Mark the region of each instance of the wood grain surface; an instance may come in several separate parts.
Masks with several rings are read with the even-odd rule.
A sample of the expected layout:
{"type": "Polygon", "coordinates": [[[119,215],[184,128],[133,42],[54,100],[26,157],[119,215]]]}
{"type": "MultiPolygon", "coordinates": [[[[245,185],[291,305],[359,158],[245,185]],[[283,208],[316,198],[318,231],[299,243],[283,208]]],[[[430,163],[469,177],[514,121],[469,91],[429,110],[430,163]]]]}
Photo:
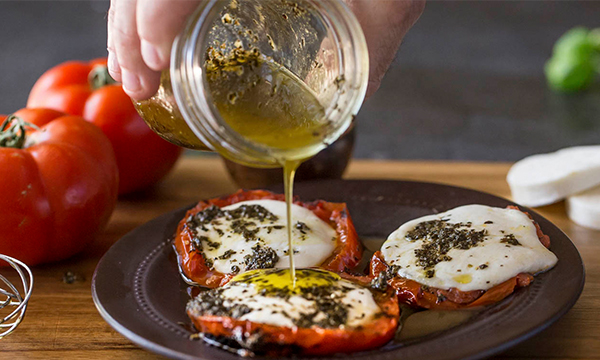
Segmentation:
{"type": "MultiPolygon", "coordinates": [[[[158,359],[162,357],[140,349],[115,331],[100,317],[92,301],[90,286],[93,271],[102,254],[125,233],[161,214],[206,198],[229,193],[237,189],[217,157],[184,157],[165,181],[149,191],[120,199],[109,225],[88,250],[70,260],[33,269],[35,280],[33,293],[25,320],[13,334],[0,341],[1,359],[158,359]],[[84,278],[72,284],[63,283],[62,277],[69,270],[84,278]]],[[[585,262],[587,279],[583,293],[573,309],[548,329],[502,354],[496,358],[527,359],[551,358],[556,359],[600,359],[600,231],[588,230],[570,222],[566,216],[563,203],[536,209],[568,234],[579,250],[585,262]]],[[[510,194],[505,177],[510,165],[501,163],[413,162],[369,161],[357,160],[352,163],[344,177],[350,179],[397,179],[436,182],[471,188],[509,198],[510,194]]],[[[8,269],[2,268],[1,272],[15,279],[8,269]]]]}

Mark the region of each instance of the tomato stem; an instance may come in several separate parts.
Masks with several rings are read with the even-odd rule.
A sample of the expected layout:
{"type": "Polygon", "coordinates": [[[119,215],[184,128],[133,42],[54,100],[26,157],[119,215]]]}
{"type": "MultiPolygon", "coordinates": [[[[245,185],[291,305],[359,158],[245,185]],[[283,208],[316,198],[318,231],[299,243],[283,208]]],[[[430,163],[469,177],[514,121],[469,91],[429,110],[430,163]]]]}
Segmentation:
{"type": "Polygon", "coordinates": [[[96,90],[104,86],[113,84],[117,83],[109,74],[107,66],[103,65],[97,65],[93,67],[88,76],[88,81],[90,86],[92,90],[96,90]]]}
{"type": "Polygon", "coordinates": [[[25,121],[21,118],[17,116],[13,115],[9,115],[5,120],[0,127],[0,147],[5,147],[22,149],[24,147],[26,138],[26,128],[31,128],[39,131],[39,127],[31,123],[25,121]]]}

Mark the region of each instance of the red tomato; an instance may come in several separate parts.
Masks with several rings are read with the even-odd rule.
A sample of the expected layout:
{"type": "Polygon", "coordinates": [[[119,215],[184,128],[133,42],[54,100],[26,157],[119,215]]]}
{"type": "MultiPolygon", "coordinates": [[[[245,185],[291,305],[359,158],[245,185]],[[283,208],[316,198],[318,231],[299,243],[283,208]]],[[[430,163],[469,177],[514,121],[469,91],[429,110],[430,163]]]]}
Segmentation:
{"type": "Polygon", "coordinates": [[[112,83],[106,71],[106,59],[98,59],[87,63],[74,61],[66,62],[49,70],[38,79],[30,93],[27,106],[50,108],[65,112],[72,115],[82,116],[102,129],[112,143],[118,165],[120,178],[119,193],[123,194],[142,189],[155,183],[164,177],[175,164],[181,153],[182,149],[164,140],[154,133],[144,122],[135,109],[131,100],[123,90],[121,85],[112,83]]]}
{"type": "MultiPolygon", "coordinates": [[[[372,291],[375,301],[382,311],[382,315],[367,324],[354,328],[347,327],[335,328],[322,328],[315,326],[309,328],[285,327],[264,324],[223,316],[198,315],[188,308],[188,315],[198,331],[218,337],[223,336],[245,344],[253,346],[265,352],[269,356],[296,355],[329,355],[337,353],[349,353],[373,349],[383,346],[393,338],[398,326],[398,320],[400,312],[397,299],[392,291],[383,292],[379,291],[372,291]]],[[[370,283],[362,281],[364,277],[355,277],[348,275],[342,275],[346,279],[359,283],[364,286],[368,287],[370,283]]]]}
{"type": "MultiPolygon", "coordinates": [[[[0,140],[0,187],[2,191],[0,202],[0,253],[14,257],[30,265],[60,260],[71,256],[84,249],[92,240],[94,235],[106,225],[117,201],[118,189],[118,169],[110,142],[100,130],[80,117],[72,116],[50,109],[23,109],[13,115],[41,129],[27,129],[24,144],[11,144],[4,138],[16,138],[3,131],[0,140]]],[[[0,121],[4,121],[7,117],[2,115],[0,121]]]]}
{"type": "MultiPolygon", "coordinates": [[[[175,245],[180,266],[186,276],[201,285],[213,288],[224,285],[236,274],[225,274],[209,269],[206,265],[202,254],[194,250],[192,244],[193,233],[187,224],[187,218],[213,205],[223,207],[243,201],[262,199],[285,201],[284,194],[276,194],[263,190],[254,190],[246,191],[241,190],[229,196],[202,201],[195,207],[187,212],[179,224],[175,238],[175,245]]],[[[318,201],[311,203],[303,203],[295,200],[295,204],[309,209],[324,221],[331,225],[337,231],[336,247],[330,257],[326,259],[320,267],[327,270],[340,273],[346,270],[353,270],[361,260],[363,249],[345,204],[341,203],[330,203],[323,201],[318,201]]]]}

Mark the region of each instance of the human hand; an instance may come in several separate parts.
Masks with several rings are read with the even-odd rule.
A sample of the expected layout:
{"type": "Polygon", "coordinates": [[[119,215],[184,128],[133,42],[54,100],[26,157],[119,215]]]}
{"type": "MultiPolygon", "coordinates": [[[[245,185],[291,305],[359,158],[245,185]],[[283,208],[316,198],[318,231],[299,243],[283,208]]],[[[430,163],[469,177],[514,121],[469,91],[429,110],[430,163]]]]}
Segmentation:
{"type": "MultiPolygon", "coordinates": [[[[169,67],[170,52],[173,41],[182,28],[186,19],[195,9],[201,0],[112,0],[108,16],[108,68],[112,77],[123,84],[124,91],[134,99],[142,100],[154,95],[159,85],[160,71],[169,67]]],[[[375,92],[393,59],[404,36],[423,11],[425,0],[345,0],[357,17],[364,31],[369,50],[370,62],[370,74],[367,96],[375,92]]]]}
{"type": "Polygon", "coordinates": [[[173,41],[182,28],[186,19],[196,8],[201,0],[111,0],[108,16],[108,36],[107,40],[109,73],[115,80],[122,83],[124,91],[132,98],[140,100],[148,98],[155,94],[159,86],[160,71],[168,68],[170,59],[170,52],[173,41]]]}

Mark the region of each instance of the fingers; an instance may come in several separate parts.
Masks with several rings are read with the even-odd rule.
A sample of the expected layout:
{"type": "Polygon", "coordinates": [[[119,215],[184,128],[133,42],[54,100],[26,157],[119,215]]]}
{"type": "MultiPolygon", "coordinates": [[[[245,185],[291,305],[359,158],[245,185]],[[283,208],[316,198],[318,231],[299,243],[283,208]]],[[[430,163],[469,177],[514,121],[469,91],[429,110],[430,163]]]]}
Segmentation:
{"type": "Polygon", "coordinates": [[[182,28],[187,18],[196,8],[201,0],[180,0],[176,1],[168,0],[137,0],[137,27],[141,42],[141,52],[143,59],[149,68],[155,70],[162,70],[167,68],[169,64],[170,54],[173,41],[182,28]]]}
{"type": "MultiPolygon", "coordinates": [[[[108,64],[110,73],[117,81],[121,81],[127,94],[135,99],[141,100],[152,96],[158,88],[160,76],[159,71],[167,68],[169,64],[170,51],[173,40],[181,29],[187,17],[194,11],[200,0],[112,0],[108,18],[108,42],[109,55],[108,64]]],[[[378,88],[382,78],[392,61],[404,35],[419,17],[424,8],[424,0],[397,1],[391,0],[367,1],[363,0],[346,0],[356,15],[365,33],[371,62],[369,86],[367,96],[371,94],[378,88]]]]}
{"type": "Polygon", "coordinates": [[[345,0],[358,19],[364,32],[369,51],[370,63],[369,85],[367,91],[367,97],[374,93],[379,87],[382,79],[393,60],[403,38],[410,28],[417,20],[423,11],[425,4],[425,0],[412,0],[408,1],[386,0],[369,1],[361,0],[345,0]]]}
{"type": "Polygon", "coordinates": [[[108,57],[107,64],[109,72],[112,78],[116,80],[117,82],[121,82],[121,72],[116,55],[114,44],[114,38],[112,34],[112,30],[114,26],[114,21],[115,11],[116,5],[114,4],[116,0],[113,0],[109,9],[108,15],[107,28],[107,43],[108,57]]]}
{"type": "Polygon", "coordinates": [[[145,63],[141,54],[141,45],[137,30],[136,17],[136,0],[112,0],[109,12],[109,37],[108,42],[109,54],[113,54],[109,64],[109,68],[112,74],[122,82],[124,91],[131,97],[135,99],[140,100],[148,98],[155,94],[159,86],[160,73],[149,68],[145,63]],[[114,56],[119,64],[115,64],[114,56]]]}

